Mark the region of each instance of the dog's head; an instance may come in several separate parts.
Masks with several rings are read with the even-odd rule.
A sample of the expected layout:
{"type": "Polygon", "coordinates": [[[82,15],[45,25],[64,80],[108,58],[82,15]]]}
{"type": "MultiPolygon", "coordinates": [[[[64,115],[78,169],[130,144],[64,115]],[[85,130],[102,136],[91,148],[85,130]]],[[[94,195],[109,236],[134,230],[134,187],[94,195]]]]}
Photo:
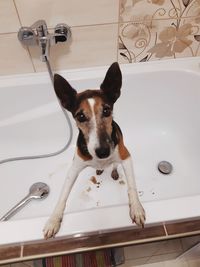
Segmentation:
{"type": "Polygon", "coordinates": [[[108,158],[112,152],[114,148],[114,143],[112,139],[112,125],[113,119],[112,117],[113,105],[120,95],[120,91],[122,83],[122,77],[120,69],[118,63],[115,62],[110,66],[102,83],[99,90],[86,90],[80,93],[76,93],[78,92],[61,76],[55,73],[54,80],[54,87],[56,94],[64,108],[71,112],[74,118],[79,129],[82,133],[86,142],[88,151],[92,157],[97,157],[101,159],[108,158]]]}

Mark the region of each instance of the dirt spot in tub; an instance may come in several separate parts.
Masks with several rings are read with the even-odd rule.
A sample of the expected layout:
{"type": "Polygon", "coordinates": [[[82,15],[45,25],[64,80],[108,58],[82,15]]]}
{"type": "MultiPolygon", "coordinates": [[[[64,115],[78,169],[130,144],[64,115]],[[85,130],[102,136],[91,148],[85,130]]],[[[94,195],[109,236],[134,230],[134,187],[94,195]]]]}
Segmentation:
{"type": "Polygon", "coordinates": [[[99,188],[101,184],[101,182],[97,182],[97,188],[99,188]]]}
{"type": "Polygon", "coordinates": [[[144,195],[144,191],[138,191],[139,198],[140,197],[142,197],[144,195]]]}
{"type": "Polygon", "coordinates": [[[156,193],[155,192],[154,188],[153,188],[150,190],[151,194],[155,196],[156,193]]]}
{"type": "Polygon", "coordinates": [[[101,206],[100,205],[100,201],[97,201],[96,204],[97,207],[101,206]]]}
{"type": "Polygon", "coordinates": [[[99,188],[101,184],[102,181],[99,182],[99,180],[98,182],[95,176],[92,176],[90,179],[91,182],[96,185],[97,188],[99,188]]]}
{"type": "Polygon", "coordinates": [[[119,181],[120,186],[121,185],[125,185],[125,181],[121,179],[119,181]]]}
{"type": "Polygon", "coordinates": [[[97,184],[97,180],[95,176],[92,176],[90,179],[90,180],[93,184],[97,184]]]}
{"type": "Polygon", "coordinates": [[[88,192],[90,192],[92,190],[90,186],[85,190],[88,192]]]}
{"type": "Polygon", "coordinates": [[[105,171],[103,170],[96,170],[96,174],[99,175],[100,175],[105,171]]]}

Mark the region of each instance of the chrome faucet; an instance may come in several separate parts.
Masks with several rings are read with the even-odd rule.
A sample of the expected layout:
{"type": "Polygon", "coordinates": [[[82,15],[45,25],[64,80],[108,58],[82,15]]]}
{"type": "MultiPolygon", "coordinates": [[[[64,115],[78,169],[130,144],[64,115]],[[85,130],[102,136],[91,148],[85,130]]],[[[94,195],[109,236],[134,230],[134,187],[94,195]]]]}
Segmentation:
{"type": "Polygon", "coordinates": [[[54,30],[54,33],[49,33],[48,30],[46,22],[43,20],[37,20],[32,26],[28,27],[21,27],[19,30],[18,34],[18,38],[21,43],[26,46],[32,46],[39,45],[39,46],[41,50],[41,57],[40,57],[43,62],[47,61],[49,58],[50,46],[55,44],[59,42],[65,42],[69,40],[71,36],[71,31],[69,26],[63,23],[57,24],[54,30]]]}

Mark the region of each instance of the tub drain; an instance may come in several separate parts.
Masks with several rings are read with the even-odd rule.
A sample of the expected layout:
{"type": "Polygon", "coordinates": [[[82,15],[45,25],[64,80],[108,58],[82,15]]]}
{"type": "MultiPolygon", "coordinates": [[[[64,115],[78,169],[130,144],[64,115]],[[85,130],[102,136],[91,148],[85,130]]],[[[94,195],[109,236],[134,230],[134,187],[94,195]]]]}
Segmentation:
{"type": "Polygon", "coordinates": [[[170,163],[166,161],[161,161],[158,165],[158,170],[163,174],[170,174],[171,173],[173,168],[171,163],[170,163]]]}

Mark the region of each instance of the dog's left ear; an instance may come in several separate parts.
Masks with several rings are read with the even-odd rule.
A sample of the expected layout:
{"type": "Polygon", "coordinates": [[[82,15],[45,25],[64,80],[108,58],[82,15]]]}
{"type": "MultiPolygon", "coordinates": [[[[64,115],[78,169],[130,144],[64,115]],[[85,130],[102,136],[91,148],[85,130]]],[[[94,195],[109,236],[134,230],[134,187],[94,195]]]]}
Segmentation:
{"type": "Polygon", "coordinates": [[[76,91],[63,77],[57,74],[55,74],[54,77],[54,88],[55,92],[61,103],[64,108],[71,112],[72,112],[75,106],[76,102],[76,97],[77,93],[76,91]]]}
{"type": "Polygon", "coordinates": [[[121,92],[120,91],[122,84],[122,76],[120,68],[118,63],[116,62],[109,67],[103,82],[100,87],[100,88],[109,100],[110,101],[113,103],[117,100],[120,95],[121,92]]]}

